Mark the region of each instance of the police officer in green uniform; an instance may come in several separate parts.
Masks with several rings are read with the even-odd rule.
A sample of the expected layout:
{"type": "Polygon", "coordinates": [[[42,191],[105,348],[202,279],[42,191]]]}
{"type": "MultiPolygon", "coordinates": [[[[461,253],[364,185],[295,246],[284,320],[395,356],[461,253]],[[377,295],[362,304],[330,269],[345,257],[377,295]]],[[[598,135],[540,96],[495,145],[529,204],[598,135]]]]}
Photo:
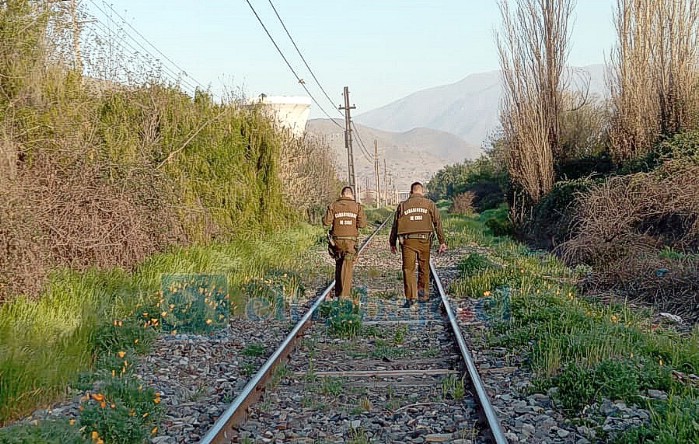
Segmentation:
{"type": "Polygon", "coordinates": [[[411,193],[408,199],[399,204],[396,211],[389,240],[391,251],[395,254],[397,250],[396,245],[398,241],[401,246],[404,289],[406,300],[404,308],[411,308],[417,302],[426,302],[429,298],[429,267],[430,253],[433,231],[436,231],[439,244],[439,253],[446,251],[447,247],[443,232],[440,214],[434,202],[424,196],[424,189],[421,183],[416,182],[411,185],[411,193]],[[417,261],[417,281],[415,275],[417,261]]]}
{"type": "Polygon", "coordinates": [[[336,259],[335,276],[335,294],[337,298],[349,299],[351,295],[351,287],[353,268],[357,253],[358,228],[366,227],[366,218],[363,206],[354,200],[352,187],[343,187],[340,198],[328,206],[326,213],[323,219],[323,224],[332,228],[329,234],[329,247],[331,254],[336,259]]]}

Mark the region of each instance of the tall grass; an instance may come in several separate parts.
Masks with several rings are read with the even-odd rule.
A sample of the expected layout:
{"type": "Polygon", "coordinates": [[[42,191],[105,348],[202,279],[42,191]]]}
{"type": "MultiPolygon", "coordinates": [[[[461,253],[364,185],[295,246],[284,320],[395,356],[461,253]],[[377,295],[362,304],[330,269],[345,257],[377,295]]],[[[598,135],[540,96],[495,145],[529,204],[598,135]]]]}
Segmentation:
{"type": "Polygon", "coordinates": [[[42,297],[37,300],[19,298],[0,306],[0,423],[14,418],[37,406],[48,405],[66,392],[79,373],[90,369],[96,360],[96,336],[100,329],[110,325],[116,319],[123,319],[134,312],[135,307],[157,307],[163,274],[221,274],[227,277],[229,288],[242,288],[247,279],[261,276],[269,269],[292,269],[300,267],[298,251],[303,251],[316,243],[320,229],[306,225],[301,225],[290,231],[236,240],[229,243],[185,248],[176,248],[169,252],[155,255],[142,263],[131,273],[120,270],[104,271],[94,269],[83,272],[66,270],[53,273],[42,297]]]}
{"type": "Polygon", "coordinates": [[[687,376],[699,373],[699,329],[695,328],[690,334],[681,334],[672,328],[659,325],[649,309],[640,309],[621,302],[600,302],[580,295],[577,283],[585,269],[571,270],[550,254],[532,251],[508,238],[496,238],[488,234],[482,219],[452,217],[445,226],[460,232],[447,235],[477,250],[461,259],[459,266],[461,274],[449,289],[454,296],[484,298],[492,327],[488,340],[490,346],[507,347],[521,356],[536,377],[534,389],[542,391],[555,387],[553,398],[556,404],[570,414],[576,415],[587,406],[604,398],[622,399],[651,409],[652,424],[620,437],[620,442],[674,442],[672,437],[691,437],[690,442],[699,438],[699,433],[690,419],[699,407],[699,392],[687,376]],[[647,389],[664,390],[670,395],[670,400],[647,403],[642,398],[647,389]],[[650,436],[662,436],[658,441],[650,440],[650,436]]]}

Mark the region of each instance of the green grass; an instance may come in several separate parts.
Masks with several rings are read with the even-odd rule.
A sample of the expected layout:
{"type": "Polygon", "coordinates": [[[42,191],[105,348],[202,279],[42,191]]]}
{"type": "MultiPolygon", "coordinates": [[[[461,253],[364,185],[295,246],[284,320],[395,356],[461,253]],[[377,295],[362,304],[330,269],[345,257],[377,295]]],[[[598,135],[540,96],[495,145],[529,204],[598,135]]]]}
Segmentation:
{"type": "Polygon", "coordinates": [[[0,429],[0,444],[86,444],[94,442],[90,439],[86,438],[82,435],[78,426],[69,424],[68,420],[59,420],[44,421],[37,425],[30,425],[26,424],[0,429]]]}
{"type": "MultiPolygon", "coordinates": [[[[37,301],[19,298],[0,306],[0,423],[19,416],[39,406],[47,405],[64,395],[72,381],[81,373],[101,364],[105,370],[120,372],[124,365],[114,354],[120,351],[127,353],[143,352],[154,337],[159,324],[150,319],[160,320],[161,276],[169,274],[204,274],[225,275],[231,295],[231,309],[234,314],[242,314],[246,302],[245,285],[251,280],[269,276],[269,270],[293,269],[302,266],[298,262],[298,253],[315,244],[319,229],[305,224],[287,232],[239,240],[227,244],[174,249],[170,252],[153,256],[130,273],[120,270],[91,270],[81,273],[65,270],[53,274],[45,292],[37,301]]],[[[293,278],[286,278],[281,285],[292,293],[302,290],[299,282],[293,278]]]]}
{"type": "Polygon", "coordinates": [[[362,331],[362,317],[360,313],[359,307],[349,300],[324,301],[319,308],[320,316],[325,319],[329,332],[336,337],[353,338],[359,335],[362,331]]]}
{"type": "Polygon", "coordinates": [[[574,417],[587,406],[604,398],[618,399],[648,407],[652,414],[652,425],[626,433],[619,441],[624,443],[639,442],[696,442],[699,430],[696,420],[698,389],[685,384],[672,376],[673,371],[689,374],[699,374],[699,329],[684,335],[654,324],[650,311],[631,307],[622,303],[602,303],[580,296],[575,284],[588,271],[584,266],[571,270],[548,253],[531,251],[507,237],[495,237],[485,225],[484,215],[469,217],[446,216],[445,224],[451,244],[477,250],[462,257],[459,263],[460,275],[451,285],[450,290],[455,297],[485,298],[483,304],[491,325],[486,347],[507,347],[510,353],[518,353],[538,378],[533,389],[542,392],[556,386],[553,399],[557,406],[574,417]],[[671,394],[669,401],[646,402],[644,396],[647,389],[661,390],[671,394]]]}
{"type": "Polygon", "coordinates": [[[266,352],[266,347],[262,344],[254,343],[249,345],[240,353],[244,356],[253,357],[263,357],[266,352]]]}
{"type": "Polygon", "coordinates": [[[442,379],[442,395],[443,399],[452,399],[457,401],[461,401],[464,397],[466,392],[463,378],[460,378],[455,375],[451,374],[446,377],[442,379]]]}
{"type": "Polygon", "coordinates": [[[612,442],[616,444],[660,444],[693,443],[699,442],[699,425],[696,420],[699,416],[699,398],[695,391],[685,389],[675,393],[671,393],[667,401],[655,402],[649,405],[651,412],[651,423],[628,431],[615,438],[612,442]]]}

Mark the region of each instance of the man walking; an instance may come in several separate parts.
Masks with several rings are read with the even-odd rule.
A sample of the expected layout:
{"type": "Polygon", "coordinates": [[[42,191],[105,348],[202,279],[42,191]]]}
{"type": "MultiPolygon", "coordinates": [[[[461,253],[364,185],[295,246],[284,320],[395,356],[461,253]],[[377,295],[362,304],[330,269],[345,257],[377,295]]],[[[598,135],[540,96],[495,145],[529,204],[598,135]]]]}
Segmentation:
{"type": "Polygon", "coordinates": [[[396,245],[398,241],[401,246],[405,300],[404,308],[411,308],[417,302],[426,302],[429,298],[429,269],[430,253],[433,231],[436,231],[439,244],[439,253],[446,251],[447,247],[443,232],[440,214],[434,202],[424,196],[424,188],[420,182],[416,182],[411,185],[411,193],[408,199],[399,204],[396,211],[389,240],[392,253],[395,254],[397,250],[396,245]],[[415,276],[416,266],[417,260],[417,281],[415,276]]]}
{"type": "Polygon", "coordinates": [[[329,234],[330,251],[336,262],[335,273],[335,296],[342,299],[349,299],[351,295],[351,288],[353,268],[357,253],[357,247],[358,229],[366,226],[366,217],[362,205],[355,201],[351,187],[343,187],[340,198],[328,206],[323,222],[326,226],[331,225],[331,230],[329,234]]]}

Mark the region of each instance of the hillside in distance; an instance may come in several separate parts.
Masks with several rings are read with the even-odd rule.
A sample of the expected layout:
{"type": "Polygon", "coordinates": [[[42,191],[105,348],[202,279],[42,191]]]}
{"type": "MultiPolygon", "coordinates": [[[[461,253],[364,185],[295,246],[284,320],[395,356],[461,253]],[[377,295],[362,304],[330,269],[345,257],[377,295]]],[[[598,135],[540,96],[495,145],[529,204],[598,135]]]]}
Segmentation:
{"type": "MultiPolygon", "coordinates": [[[[405,132],[414,128],[423,127],[447,132],[459,136],[471,145],[480,146],[499,129],[499,109],[503,92],[500,70],[473,74],[455,83],[421,90],[382,107],[357,115],[354,120],[367,126],[387,131],[405,132]]],[[[569,70],[569,90],[583,90],[589,82],[589,93],[600,96],[605,95],[605,65],[598,64],[569,70]]]]}
{"type": "MultiPolygon", "coordinates": [[[[388,173],[392,176],[398,190],[406,190],[413,181],[428,181],[435,173],[448,164],[476,158],[481,154],[481,147],[470,145],[457,136],[441,131],[425,128],[414,128],[405,132],[395,132],[383,131],[357,124],[356,126],[366,151],[362,150],[360,140],[353,131],[353,148],[355,163],[355,173],[359,184],[363,187],[368,177],[371,189],[374,189],[374,139],[377,142],[381,176],[383,174],[385,158],[388,173]]],[[[314,119],[307,122],[306,133],[322,138],[332,149],[339,177],[345,181],[347,177],[347,152],[344,141],[344,121],[337,119],[335,125],[330,119],[314,119]]]]}

